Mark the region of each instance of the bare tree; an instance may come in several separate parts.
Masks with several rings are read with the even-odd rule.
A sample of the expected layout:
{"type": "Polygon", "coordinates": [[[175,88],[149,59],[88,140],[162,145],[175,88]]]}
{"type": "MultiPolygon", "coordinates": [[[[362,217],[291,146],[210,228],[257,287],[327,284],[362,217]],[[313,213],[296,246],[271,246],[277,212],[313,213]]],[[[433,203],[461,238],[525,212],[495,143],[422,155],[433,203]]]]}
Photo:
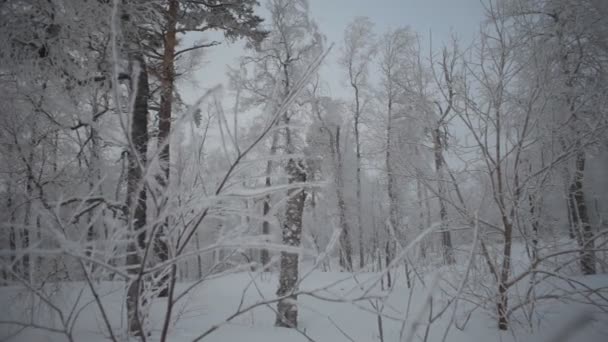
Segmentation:
{"type": "MultiPolygon", "coordinates": [[[[250,64],[253,71],[253,79],[245,80],[244,88],[249,94],[248,102],[265,105],[265,109],[273,113],[287,101],[293,101],[293,91],[299,91],[305,84],[297,84],[301,77],[306,74],[309,64],[321,55],[323,38],[318,31],[315,23],[309,18],[308,5],[307,0],[272,0],[268,5],[271,22],[271,32],[252,56],[248,56],[243,59],[243,65],[250,64]]],[[[294,120],[298,120],[298,110],[286,109],[281,114],[280,120],[272,121],[272,139],[270,147],[271,156],[279,152],[281,146],[285,161],[284,170],[287,176],[288,184],[293,185],[287,192],[289,199],[286,205],[284,220],[281,224],[282,238],[284,244],[293,247],[299,247],[301,243],[302,229],[302,220],[306,195],[302,187],[307,178],[305,161],[296,155],[302,148],[302,132],[292,127],[294,120]]],[[[281,256],[278,295],[282,298],[277,304],[276,326],[297,327],[297,305],[295,296],[290,298],[290,294],[297,290],[299,255],[291,251],[282,251],[281,256]]],[[[265,170],[265,187],[270,187],[271,183],[270,177],[274,164],[268,159],[265,170]]],[[[263,207],[264,219],[267,223],[269,213],[277,208],[272,208],[269,197],[265,197],[263,207]]],[[[264,236],[268,233],[269,224],[262,222],[264,236]]],[[[303,106],[307,99],[299,96],[298,100],[303,106]]],[[[268,255],[264,251],[263,256],[266,263],[268,255]]]]}
{"type": "MultiPolygon", "coordinates": [[[[143,177],[147,164],[148,124],[148,102],[149,90],[147,73],[145,69],[146,64],[141,54],[135,51],[130,59],[135,71],[133,77],[136,81],[132,83],[134,102],[131,123],[130,137],[133,148],[128,151],[129,164],[127,178],[127,196],[126,206],[128,210],[129,224],[132,228],[132,233],[135,237],[133,241],[129,243],[126,263],[134,276],[138,274],[138,268],[145,259],[141,254],[146,248],[146,235],[145,228],[147,224],[146,216],[147,204],[146,206],[147,192],[143,177]]],[[[142,279],[137,277],[128,285],[127,298],[127,310],[129,318],[129,331],[137,335],[143,335],[141,307],[141,293],[143,286],[142,279]]]]}
{"type": "MultiPolygon", "coordinates": [[[[342,104],[340,102],[328,97],[320,96],[319,84],[316,82],[312,90],[312,109],[316,117],[322,137],[312,135],[311,140],[314,140],[317,145],[322,145],[317,153],[324,154],[329,152],[330,158],[330,172],[332,173],[333,185],[335,192],[337,206],[339,226],[341,231],[339,244],[344,247],[339,250],[339,259],[342,264],[346,264],[347,258],[344,251],[352,248],[350,235],[351,231],[349,225],[346,198],[344,158],[345,150],[343,142],[345,138],[342,133],[343,124],[340,116],[342,104]]],[[[311,141],[308,145],[312,145],[311,141]]]]}
{"type": "MultiPolygon", "coordinates": [[[[385,248],[387,267],[394,257],[397,242],[392,240],[399,238],[396,234],[405,235],[401,219],[403,211],[400,207],[399,190],[397,175],[394,164],[397,159],[393,154],[398,151],[394,140],[397,135],[397,126],[396,119],[403,117],[404,111],[406,105],[404,89],[400,86],[399,79],[406,75],[407,69],[406,61],[410,56],[413,36],[409,28],[401,28],[387,32],[384,37],[380,50],[381,57],[380,68],[382,79],[382,93],[387,117],[386,132],[385,160],[386,166],[387,191],[389,200],[388,238],[385,248]]],[[[387,274],[387,286],[391,287],[390,270],[387,274]]]]}
{"type": "Polygon", "coordinates": [[[443,152],[447,147],[447,141],[448,133],[446,129],[448,121],[455,105],[456,85],[456,69],[460,51],[459,52],[457,42],[454,38],[451,52],[447,47],[443,47],[441,54],[441,60],[436,64],[431,60],[434,79],[439,90],[440,98],[434,102],[437,108],[437,119],[431,128],[431,133],[436,173],[438,185],[440,218],[442,226],[441,234],[444,260],[445,264],[454,264],[456,261],[454,253],[451,234],[447,225],[447,207],[444,199],[447,194],[446,166],[443,152]],[[436,71],[435,65],[440,69],[436,71]]]}
{"type": "MultiPolygon", "coordinates": [[[[359,267],[363,268],[365,264],[364,255],[363,226],[362,228],[361,172],[362,162],[360,128],[364,106],[365,96],[364,94],[368,76],[368,68],[371,60],[376,51],[374,40],[373,25],[368,17],[358,17],[353,20],[346,29],[344,35],[344,44],[340,58],[340,64],[346,69],[348,77],[347,79],[353,91],[354,101],[353,111],[356,155],[357,160],[356,189],[357,204],[358,208],[359,256],[359,267]]],[[[352,259],[352,250],[345,249],[348,246],[343,246],[344,259],[341,265],[348,270],[353,270],[352,259]]]]}
{"type": "MultiPolygon", "coordinates": [[[[176,96],[176,81],[178,74],[176,70],[176,65],[185,54],[219,45],[219,41],[203,42],[198,42],[191,46],[179,48],[179,34],[185,34],[191,32],[222,31],[228,39],[233,40],[244,37],[254,44],[258,44],[265,36],[266,32],[258,28],[263,19],[253,13],[252,9],[256,6],[257,2],[250,0],[242,1],[235,5],[229,1],[220,1],[212,4],[205,2],[185,0],[170,0],[165,4],[160,5],[160,29],[150,34],[150,41],[147,46],[150,59],[159,66],[151,66],[160,82],[160,101],[158,109],[158,134],[159,162],[161,170],[159,181],[163,191],[168,191],[170,182],[171,147],[170,143],[172,114],[176,96]],[[221,20],[213,19],[220,16],[221,20]]],[[[154,251],[160,262],[167,260],[169,251],[164,231],[168,229],[170,217],[167,217],[163,226],[156,230],[154,251]]],[[[165,285],[159,295],[163,297],[168,295],[168,290],[165,285]]],[[[161,281],[166,283],[167,279],[161,281]]]]}
{"type": "Polygon", "coordinates": [[[507,197],[507,186],[508,176],[506,171],[505,148],[506,144],[504,140],[507,135],[504,121],[508,113],[506,92],[510,81],[514,76],[512,67],[515,41],[506,28],[504,19],[498,14],[500,9],[492,7],[487,13],[491,21],[481,40],[478,53],[480,66],[479,71],[480,83],[484,88],[487,97],[480,103],[473,98],[467,97],[464,111],[461,116],[483,155],[483,161],[491,186],[491,194],[500,218],[502,238],[502,249],[500,258],[493,271],[498,287],[498,297],[496,305],[499,329],[504,330],[508,328],[508,291],[507,283],[511,274],[511,263],[514,225],[513,221],[514,207],[515,203],[509,201],[507,197]],[[474,120],[479,120],[483,128],[479,131],[474,120]],[[491,74],[485,70],[492,70],[491,74]]]}

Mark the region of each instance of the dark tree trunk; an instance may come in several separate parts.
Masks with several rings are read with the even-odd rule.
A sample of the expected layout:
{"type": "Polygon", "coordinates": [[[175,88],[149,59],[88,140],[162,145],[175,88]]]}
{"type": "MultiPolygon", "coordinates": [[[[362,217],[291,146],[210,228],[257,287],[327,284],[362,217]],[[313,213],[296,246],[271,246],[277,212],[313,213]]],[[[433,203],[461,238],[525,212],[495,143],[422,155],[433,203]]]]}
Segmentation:
{"type": "Polygon", "coordinates": [[[508,319],[507,315],[508,303],[507,289],[503,283],[501,283],[498,288],[499,294],[499,298],[497,304],[498,322],[498,326],[499,330],[508,330],[508,319]]]}
{"type": "MultiPolygon", "coordinates": [[[[296,292],[299,278],[299,256],[297,253],[281,251],[279,282],[279,287],[277,291],[277,296],[284,297],[277,302],[277,313],[275,322],[275,326],[296,328],[298,315],[297,296],[294,292],[296,292]]],[[[298,247],[301,243],[303,213],[306,195],[303,189],[295,188],[288,190],[289,199],[287,203],[285,218],[282,230],[282,241],[284,245],[292,247],[298,247]]],[[[306,175],[303,162],[290,157],[285,170],[289,178],[288,180],[289,184],[306,182],[306,175]]],[[[289,126],[290,116],[289,112],[285,112],[283,120],[286,127],[285,132],[285,140],[286,153],[291,155],[295,152],[295,148],[292,138],[289,126]]],[[[285,98],[290,92],[290,63],[283,63],[284,87],[284,94],[285,98]]],[[[287,53],[286,60],[291,60],[291,57],[287,53]]]]}
{"type": "Polygon", "coordinates": [[[565,192],[566,194],[567,220],[568,218],[568,231],[570,239],[577,239],[575,232],[576,220],[574,216],[576,205],[574,202],[571,194],[572,192],[571,186],[568,186],[565,192]]]}
{"type": "Polygon", "coordinates": [[[140,295],[141,295],[142,281],[138,276],[138,268],[141,264],[141,250],[146,249],[146,235],[145,231],[146,221],[146,200],[147,196],[146,189],[143,183],[143,172],[147,162],[148,124],[148,106],[149,90],[148,77],[145,62],[142,53],[135,53],[130,56],[132,64],[139,66],[139,72],[136,78],[135,85],[131,88],[136,88],[135,98],[131,124],[131,145],[128,152],[127,191],[126,205],[128,209],[129,217],[133,216],[133,221],[129,223],[135,237],[128,245],[127,264],[130,274],[136,277],[128,286],[127,297],[126,301],[129,327],[129,332],[136,335],[143,335],[140,295]]]}
{"type": "MultiPolygon", "coordinates": [[[[94,125],[90,127],[89,135],[90,143],[90,151],[88,167],[89,171],[88,177],[89,183],[89,191],[92,192],[98,193],[99,191],[95,189],[101,177],[100,172],[100,156],[99,152],[100,146],[100,138],[96,128],[94,125]]],[[[94,210],[91,210],[88,215],[89,229],[88,227],[86,241],[89,244],[85,250],[85,255],[91,257],[94,249],[93,244],[96,239],[98,232],[96,231],[97,225],[94,221],[96,216],[94,210]]],[[[98,110],[96,102],[96,99],[93,99],[93,107],[91,112],[93,113],[93,122],[97,121],[95,114],[98,110]]],[[[95,268],[95,264],[91,264],[91,268],[90,272],[94,274],[95,268]]],[[[58,149],[55,146],[55,151],[58,149]]]]}
{"type": "Polygon", "coordinates": [[[579,151],[576,156],[574,179],[570,188],[570,198],[571,208],[574,226],[572,229],[577,237],[577,241],[581,249],[580,254],[580,265],[582,273],[586,275],[596,274],[596,258],[594,250],[595,246],[593,238],[594,236],[590,222],[587,205],[585,200],[583,186],[585,166],[585,151],[579,151]]]}
{"type": "MultiPolygon", "coordinates": [[[[260,262],[264,270],[264,271],[268,271],[266,267],[270,264],[270,255],[268,249],[264,248],[260,252],[260,262]]],[[[268,195],[264,200],[263,207],[263,212],[264,218],[270,211],[270,204],[269,206],[270,199],[268,195]]],[[[264,220],[262,224],[262,234],[267,236],[270,232],[270,225],[268,221],[264,220]]]]}
{"type": "MultiPolygon", "coordinates": [[[[166,194],[170,183],[170,141],[173,97],[175,78],[175,49],[177,44],[176,33],[179,8],[179,0],[169,0],[168,3],[166,30],[163,41],[164,47],[161,69],[161,86],[158,130],[159,162],[162,174],[159,178],[166,194]]],[[[165,236],[170,220],[168,216],[164,222],[157,229],[154,238],[154,252],[159,262],[167,261],[169,257],[169,250],[165,236]]],[[[158,296],[163,297],[168,297],[168,277],[163,277],[159,285],[161,289],[158,296]]]]}
{"type": "MultiPolygon", "coordinates": [[[[587,207],[584,195],[583,185],[585,166],[585,152],[581,144],[580,138],[581,132],[573,126],[572,134],[576,137],[575,144],[578,148],[575,161],[575,171],[574,178],[570,187],[569,195],[573,221],[574,225],[573,231],[576,236],[580,249],[580,264],[582,273],[587,275],[596,273],[596,258],[594,248],[593,232],[591,226],[587,207]]],[[[578,100],[576,94],[579,90],[575,85],[576,79],[580,77],[581,69],[573,64],[570,58],[572,54],[568,53],[569,48],[567,38],[568,32],[563,31],[567,28],[560,22],[556,30],[556,36],[558,40],[561,56],[561,65],[563,74],[565,78],[566,93],[565,102],[570,113],[576,121],[580,120],[577,114],[578,109],[581,105],[578,100]]],[[[555,22],[557,25],[559,17],[554,17],[555,22]]]]}
{"type": "MultiPolygon", "coordinates": [[[[417,202],[418,202],[419,218],[418,228],[420,233],[423,233],[425,229],[424,224],[424,220],[425,216],[424,211],[424,201],[422,193],[422,188],[421,181],[417,180],[416,186],[417,202]]],[[[426,239],[422,239],[420,242],[420,255],[424,260],[426,257],[426,239]]]]}
{"type": "Polygon", "coordinates": [[[389,238],[385,244],[385,266],[387,270],[387,287],[389,290],[392,286],[392,277],[390,267],[390,265],[392,261],[393,255],[392,256],[390,237],[389,238]]]}
{"type": "MultiPolygon", "coordinates": [[[[202,267],[202,258],[200,254],[201,253],[197,253],[197,274],[198,276],[197,280],[202,280],[203,276],[202,267]]],[[[198,230],[195,234],[195,238],[196,246],[197,251],[200,250],[200,240],[198,230]]]]}
{"type": "MultiPolygon", "coordinates": [[[[299,258],[298,253],[288,252],[281,252],[279,287],[277,291],[277,296],[282,297],[286,297],[279,300],[277,307],[276,326],[293,328],[297,327],[298,308],[297,305],[297,295],[293,294],[297,289],[297,285],[299,278],[298,270],[299,258]]],[[[287,192],[290,198],[287,204],[285,222],[282,228],[282,240],[284,245],[292,247],[300,247],[302,230],[302,220],[306,194],[303,189],[291,189],[287,192]]],[[[289,184],[306,182],[306,174],[304,170],[304,166],[302,162],[290,158],[286,170],[289,176],[289,184]]]]}
{"type": "MultiPolygon", "coordinates": [[[[17,236],[14,225],[15,221],[15,210],[13,202],[13,181],[14,181],[12,171],[9,174],[9,180],[7,190],[7,211],[9,214],[9,243],[10,259],[11,271],[16,274],[18,274],[18,268],[15,263],[16,259],[17,247],[17,236]]],[[[10,279],[7,275],[6,279],[7,281],[10,279]]],[[[11,147],[9,145],[9,151],[11,151],[11,147]]]]}
{"type": "Polygon", "coordinates": [[[538,255],[538,247],[539,225],[539,216],[537,212],[535,200],[535,195],[534,197],[531,193],[528,197],[530,208],[532,234],[532,259],[537,261],[538,255]]]}
{"type": "Polygon", "coordinates": [[[508,289],[506,285],[508,281],[511,270],[512,235],[513,231],[513,226],[504,215],[502,219],[504,227],[504,240],[503,257],[498,287],[499,298],[497,304],[498,324],[499,330],[508,330],[508,295],[507,291],[508,289]]]}

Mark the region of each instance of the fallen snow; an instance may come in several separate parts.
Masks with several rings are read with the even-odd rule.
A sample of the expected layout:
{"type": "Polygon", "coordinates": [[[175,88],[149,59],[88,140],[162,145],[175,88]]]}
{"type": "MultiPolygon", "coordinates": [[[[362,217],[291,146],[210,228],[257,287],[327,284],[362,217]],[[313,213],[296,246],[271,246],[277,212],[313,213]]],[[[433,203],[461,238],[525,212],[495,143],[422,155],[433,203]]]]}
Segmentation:
{"type": "MultiPolygon", "coordinates": [[[[356,280],[346,273],[313,271],[301,273],[308,275],[299,287],[303,291],[324,288],[318,295],[333,300],[328,301],[305,295],[299,295],[299,329],[315,341],[379,341],[376,316],[370,301],[365,300],[354,303],[333,301],[343,299],[357,299],[361,294],[361,288],[367,289],[375,278],[375,274],[358,274],[356,280]]],[[[185,297],[176,307],[176,320],[170,331],[170,342],[190,341],[214,325],[223,323],[225,319],[236,311],[242,298],[244,306],[274,297],[278,281],[276,274],[262,275],[244,272],[208,280],[185,297]]],[[[464,330],[451,329],[446,340],[451,342],[480,341],[544,341],[560,327],[576,317],[585,308],[553,302],[542,309],[545,315],[541,331],[530,332],[523,327],[515,326],[511,332],[498,332],[491,312],[480,309],[475,311],[464,330]]],[[[274,327],[276,304],[256,308],[237,317],[206,337],[205,341],[228,342],[235,341],[262,342],[287,341],[308,341],[304,335],[294,330],[274,327]]],[[[411,297],[401,275],[396,286],[386,302],[384,312],[388,317],[383,318],[384,332],[384,341],[399,341],[402,322],[392,318],[404,317],[410,296],[409,317],[405,325],[407,330],[416,319],[417,314],[424,307],[427,290],[419,284],[411,297]]],[[[58,318],[51,319],[48,312],[40,302],[33,303],[31,297],[22,294],[24,290],[13,287],[5,287],[0,290],[0,303],[4,309],[0,313],[0,321],[23,320],[35,317],[37,324],[51,326],[60,324],[58,318]],[[33,314],[24,309],[33,305],[36,309],[33,314]]],[[[124,316],[124,284],[117,282],[106,282],[95,285],[104,297],[102,301],[116,331],[124,331],[120,318],[124,316]]],[[[93,304],[89,304],[79,315],[75,325],[76,341],[107,341],[100,314],[93,304]]],[[[66,317],[82,290],[78,307],[91,302],[92,298],[84,283],[48,284],[44,291],[56,290],[51,297],[62,309],[66,317]]],[[[607,322],[603,316],[572,336],[572,341],[602,342],[607,340],[608,327],[607,322]]],[[[11,340],[24,342],[45,341],[64,341],[66,337],[45,331],[28,328],[11,340]]],[[[159,338],[165,306],[164,299],[156,299],[152,306],[150,321],[153,333],[148,340],[155,341],[159,338]]],[[[441,341],[450,315],[446,316],[433,324],[428,341],[441,341]]],[[[590,284],[594,286],[608,286],[608,276],[589,277],[590,284]]],[[[16,327],[2,324],[0,338],[4,339],[17,331],[16,327]]],[[[421,341],[428,312],[424,314],[415,339],[421,341]]],[[[442,294],[434,293],[436,311],[440,306],[442,294]]],[[[178,286],[179,293],[191,284],[183,283],[178,286]]],[[[371,294],[382,294],[376,285],[371,294]]]]}

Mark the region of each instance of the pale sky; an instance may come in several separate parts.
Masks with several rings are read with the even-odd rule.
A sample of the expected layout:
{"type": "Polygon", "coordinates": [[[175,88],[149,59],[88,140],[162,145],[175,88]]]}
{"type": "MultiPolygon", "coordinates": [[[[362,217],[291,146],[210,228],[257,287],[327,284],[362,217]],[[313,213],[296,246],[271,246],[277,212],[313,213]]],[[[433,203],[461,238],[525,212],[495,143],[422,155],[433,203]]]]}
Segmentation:
{"type": "MultiPolygon", "coordinates": [[[[452,32],[460,36],[463,46],[467,44],[478,30],[483,14],[483,7],[480,0],[310,0],[311,17],[317,22],[321,32],[327,37],[327,44],[335,43],[334,49],[321,69],[322,78],[328,83],[332,95],[340,97],[345,96],[345,91],[341,86],[345,78],[345,73],[336,67],[337,56],[341,46],[344,30],[349,22],[357,16],[367,16],[375,23],[378,36],[388,29],[403,26],[409,26],[416,32],[424,36],[424,44],[428,43],[429,30],[433,36],[433,46],[439,46],[441,42],[447,40],[452,32]]],[[[238,57],[243,54],[243,43],[232,44],[227,43],[208,49],[205,54],[206,63],[195,72],[193,79],[196,83],[182,82],[181,89],[187,102],[192,103],[207,89],[221,83],[226,84],[226,65],[238,65],[238,57]]],[[[265,0],[260,0],[261,7],[265,7],[265,0]]],[[[266,10],[261,10],[260,15],[264,16],[266,10]]],[[[369,71],[376,72],[375,65],[369,71]]]]}

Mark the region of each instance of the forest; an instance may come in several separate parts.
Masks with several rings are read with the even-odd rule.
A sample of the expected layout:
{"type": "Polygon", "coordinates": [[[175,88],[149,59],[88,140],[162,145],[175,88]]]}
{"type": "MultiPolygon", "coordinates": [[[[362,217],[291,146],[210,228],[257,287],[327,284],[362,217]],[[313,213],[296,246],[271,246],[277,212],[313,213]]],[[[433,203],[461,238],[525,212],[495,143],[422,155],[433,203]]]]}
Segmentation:
{"type": "MultiPolygon", "coordinates": [[[[455,30],[448,36],[415,30],[406,20],[392,28],[364,15],[350,17],[340,32],[323,32],[307,0],[0,0],[0,307],[0,341],[265,341],[435,342],[484,341],[607,341],[608,329],[608,0],[478,0],[483,17],[470,16],[477,28],[472,38],[455,30]],[[212,53],[225,46],[240,46],[236,63],[212,53]],[[210,70],[208,59],[214,57],[222,69],[210,70]],[[207,77],[213,71],[224,79],[207,77]]],[[[367,4],[382,9],[384,0],[367,4]]],[[[403,8],[416,1],[400,1],[403,8]]]]}

